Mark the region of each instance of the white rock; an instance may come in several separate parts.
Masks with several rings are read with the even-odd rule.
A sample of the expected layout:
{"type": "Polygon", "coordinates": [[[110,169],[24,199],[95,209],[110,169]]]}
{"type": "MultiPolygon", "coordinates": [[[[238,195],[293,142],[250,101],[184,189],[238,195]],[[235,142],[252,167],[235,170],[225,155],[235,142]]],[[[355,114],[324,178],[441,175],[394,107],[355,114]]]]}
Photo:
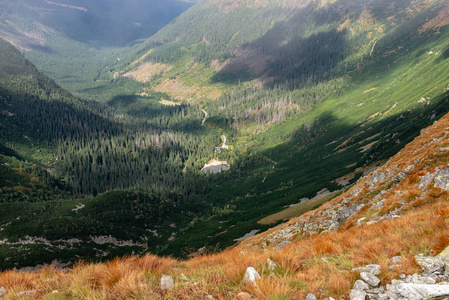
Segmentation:
{"type": "Polygon", "coordinates": [[[378,275],[381,273],[381,266],[377,264],[369,264],[371,265],[366,265],[366,267],[370,269],[370,273],[377,276],[378,275]]]}
{"type": "Polygon", "coordinates": [[[248,300],[252,299],[252,296],[249,294],[245,292],[242,292],[237,295],[237,299],[242,300],[248,300]]]}
{"type": "Polygon", "coordinates": [[[402,265],[400,264],[394,264],[396,265],[392,265],[388,266],[388,270],[390,271],[394,271],[396,269],[401,269],[402,267],[402,265]]]}
{"type": "Polygon", "coordinates": [[[435,284],[436,282],[436,280],[431,277],[423,277],[422,280],[424,283],[429,284],[435,284]]]}
{"type": "Polygon", "coordinates": [[[411,299],[416,299],[433,298],[449,296],[449,285],[424,284],[401,283],[397,287],[397,289],[402,296],[411,299]]]}
{"type": "Polygon", "coordinates": [[[367,292],[363,291],[352,289],[349,296],[350,298],[350,300],[365,300],[366,297],[366,293],[367,292]]]}
{"type": "Polygon", "coordinates": [[[354,289],[364,291],[368,290],[370,288],[365,282],[361,280],[357,280],[354,285],[353,288],[354,289]]]}
{"type": "Polygon", "coordinates": [[[170,289],[174,287],[174,279],[170,276],[162,274],[161,279],[160,286],[161,290],[166,290],[170,289]]]}
{"type": "Polygon", "coordinates": [[[382,294],[378,295],[378,300],[389,300],[389,298],[387,294],[382,294]]]}
{"type": "Polygon", "coordinates": [[[28,291],[24,291],[17,293],[17,296],[22,297],[22,296],[27,297],[29,297],[34,295],[39,291],[35,290],[30,290],[28,291]]]}
{"type": "Polygon", "coordinates": [[[6,295],[8,291],[3,287],[1,287],[0,290],[0,298],[1,298],[6,295]]]}
{"type": "Polygon", "coordinates": [[[395,256],[390,259],[392,263],[396,264],[400,262],[402,260],[402,256],[395,256]]]}
{"type": "Polygon", "coordinates": [[[374,275],[378,275],[381,273],[381,269],[380,265],[376,265],[372,264],[373,265],[368,265],[364,267],[353,268],[351,271],[360,273],[362,272],[366,272],[370,273],[374,275]]]}
{"type": "Polygon", "coordinates": [[[316,296],[314,294],[310,293],[308,293],[306,297],[306,300],[317,300],[316,296]]]}
{"type": "Polygon", "coordinates": [[[394,292],[390,291],[387,291],[386,295],[387,297],[387,299],[391,300],[395,300],[399,298],[398,294],[394,292]]]}
{"type": "Polygon", "coordinates": [[[256,281],[257,279],[261,279],[261,277],[257,271],[252,267],[248,267],[243,278],[243,281],[246,282],[251,282],[255,285],[256,285],[256,281]]]}
{"type": "Polygon", "coordinates": [[[380,282],[380,279],[376,277],[376,276],[371,273],[365,272],[363,272],[359,274],[363,280],[370,285],[374,287],[378,286],[380,282]]]}
{"type": "Polygon", "coordinates": [[[444,271],[444,268],[445,264],[442,258],[440,257],[431,257],[425,256],[417,255],[416,254],[415,259],[419,266],[425,271],[429,273],[432,273],[440,271],[440,272],[444,271]]]}

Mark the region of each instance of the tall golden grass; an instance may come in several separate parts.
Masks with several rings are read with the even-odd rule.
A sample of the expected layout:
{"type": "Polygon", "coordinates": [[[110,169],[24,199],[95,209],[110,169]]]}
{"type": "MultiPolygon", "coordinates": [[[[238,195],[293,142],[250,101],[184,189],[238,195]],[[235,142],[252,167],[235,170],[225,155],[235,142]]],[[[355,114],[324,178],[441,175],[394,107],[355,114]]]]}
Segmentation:
{"type": "Polygon", "coordinates": [[[420,253],[436,254],[449,244],[449,202],[447,198],[440,198],[429,204],[410,210],[403,217],[371,225],[355,226],[346,230],[317,235],[307,239],[300,239],[281,249],[272,249],[266,250],[242,245],[218,254],[201,256],[185,261],[157,257],[149,254],[142,257],[119,258],[106,263],[94,264],[78,263],[69,271],[59,271],[49,266],[35,273],[8,271],[0,274],[0,284],[9,290],[5,299],[19,299],[17,292],[35,290],[34,298],[57,299],[203,299],[210,294],[216,299],[233,299],[241,292],[247,292],[257,299],[302,299],[311,291],[318,296],[340,298],[346,296],[357,278],[357,273],[351,272],[351,268],[377,262],[382,266],[381,280],[385,283],[403,273],[412,273],[419,270],[414,260],[414,255],[420,253]],[[247,266],[254,266],[262,277],[257,286],[241,282],[247,266]],[[174,277],[176,284],[173,290],[161,291],[159,287],[160,274],[168,274],[174,277]],[[399,269],[389,270],[390,257],[401,254],[404,258],[399,269]],[[270,272],[266,262],[269,257],[279,265],[278,269],[270,272]],[[185,274],[189,281],[180,281],[181,274],[185,274]]]}

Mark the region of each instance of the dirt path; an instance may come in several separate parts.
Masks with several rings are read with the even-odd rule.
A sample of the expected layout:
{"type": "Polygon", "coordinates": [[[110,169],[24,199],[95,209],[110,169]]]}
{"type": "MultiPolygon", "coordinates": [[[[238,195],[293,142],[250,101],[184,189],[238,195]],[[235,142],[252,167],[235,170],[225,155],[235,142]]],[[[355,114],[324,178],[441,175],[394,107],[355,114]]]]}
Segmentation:
{"type": "Polygon", "coordinates": [[[204,112],[205,116],[201,124],[201,125],[205,125],[204,124],[208,115],[206,111],[202,109],[202,112],[204,112]]]}
{"type": "Polygon", "coordinates": [[[221,137],[223,141],[223,143],[221,147],[221,148],[226,149],[230,148],[226,145],[226,137],[227,136],[223,135],[221,137]]]}

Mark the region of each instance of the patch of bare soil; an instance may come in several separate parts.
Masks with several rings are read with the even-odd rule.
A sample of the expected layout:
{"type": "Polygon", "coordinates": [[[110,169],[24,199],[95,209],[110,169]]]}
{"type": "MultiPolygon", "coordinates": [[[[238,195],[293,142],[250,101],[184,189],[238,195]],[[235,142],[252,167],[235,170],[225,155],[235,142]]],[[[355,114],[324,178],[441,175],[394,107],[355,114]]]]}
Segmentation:
{"type": "Polygon", "coordinates": [[[135,69],[124,74],[123,76],[129,78],[131,78],[137,81],[142,82],[148,82],[152,80],[155,76],[161,73],[168,71],[172,69],[172,66],[167,65],[159,63],[155,63],[147,62],[148,63],[144,63],[135,69]]]}

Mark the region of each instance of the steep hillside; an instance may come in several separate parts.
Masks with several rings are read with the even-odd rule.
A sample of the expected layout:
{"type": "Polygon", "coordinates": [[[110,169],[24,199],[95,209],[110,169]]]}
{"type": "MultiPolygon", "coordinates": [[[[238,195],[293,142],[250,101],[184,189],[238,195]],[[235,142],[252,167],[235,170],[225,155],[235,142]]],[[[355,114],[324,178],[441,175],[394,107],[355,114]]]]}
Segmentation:
{"type": "Polygon", "coordinates": [[[148,81],[153,78],[150,88],[167,93],[178,100],[208,101],[217,99],[222,93],[231,90],[236,83],[246,83],[250,86],[281,84],[288,88],[312,85],[343,75],[373,61],[389,51],[393,52],[404,47],[401,43],[419,33],[426,33],[446,25],[443,17],[448,5],[439,1],[395,1],[377,0],[365,1],[334,1],[330,2],[305,0],[291,1],[210,1],[205,0],[190,9],[156,34],[135,55],[136,59],[123,65],[124,76],[133,76],[136,72],[150,75],[138,77],[140,81],[148,81]]]}
{"type": "Polygon", "coordinates": [[[215,142],[206,129],[201,129],[200,111],[183,106],[168,108],[156,102],[151,108],[143,111],[146,115],[145,121],[133,120],[108,106],[77,99],[40,72],[9,43],[0,40],[0,113],[0,225],[0,256],[2,260],[1,269],[23,266],[60,259],[66,262],[81,257],[98,260],[148,249],[158,251],[180,228],[171,228],[169,224],[187,225],[193,215],[202,216],[210,206],[202,200],[185,201],[187,197],[194,197],[203,191],[206,185],[205,176],[197,171],[209,159],[206,155],[215,142]],[[180,129],[189,129],[196,134],[186,133],[180,129]],[[131,227],[134,234],[127,234],[131,227]]]}
{"type": "MultiPolygon", "coordinates": [[[[303,62],[314,70],[318,64],[331,68],[320,77],[320,67],[308,82],[299,78],[309,71],[300,68],[289,84],[247,86],[242,79],[240,85],[228,84],[226,93],[215,100],[208,98],[199,104],[209,115],[204,125],[217,130],[217,137],[224,132],[233,148],[217,154],[219,160],[229,159],[231,172],[219,175],[222,179],[218,187],[213,178],[207,190],[211,203],[226,210],[215,213],[213,218],[195,224],[187,229],[186,234],[170,242],[168,250],[194,245],[196,249],[206,246],[212,249],[217,245],[226,246],[248,233],[266,228],[268,216],[272,225],[284,221],[287,207],[313,198],[324,189],[336,194],[352,184],[361,176],[401,149],[417,135],[421,129],[429,125],[447,112],[448,86],[447,50],[449,46],[447,25],[426,28],[430,20],[438,20],[440,2],[413,2],[418,6],[410,6],[415,13],[400,14],[394,7],[384,6],[382,1],[374,1],[366,4],[354,3],[368,9],[359,14],[376,14],[378,21],[363,29],[355,20],[352,35],[350,28],[344,34],[349,41],[349,51],[345,59],[333,66],[329,60],[322,61],[314,56],[322,48],[311,46],[313,54],[303,56],[303,62]],[[275,213],[279,213],[280,217],[270,218],[275,213]],[[389,26],[381,26],[385,21],[389,26]],[[195,236],[194,232],[203,234],[195,236]]],[[[159,47],[167,47],[173,43],[168,42],[153,49],[146,58],[148,67],[157,66],[160,73],[142,87],[147,90],[158,89],[158,82],[168,75],[173,84],[182,79],[182,67],[192,60],[178,60],[184,64],[166,67],[154,56],[159,47]]],[[[195,76],[190,82],[205,88],[210,88],[195,71],[201,69],[202,62],[198,62],[184,74],[195,76]]],[[[340,6],[317,6],[313,2],[310,16],[320,12],[327,16],[340,6]]],[[[299,211],[320,205],[325,201],[317,199],[297,206],[299,211]]],[[[322,49],[330,49],[340,31],[336,30],[334,34],[325,36],[322,40],[330,44],[322,49]]],[[[287,57],[293,57],[290,65],[294,65],[298,48],[292,48],[287,57]]],[[[196,51],[186,46],[180,48],[188,58],[196,51]]],[[[235,9],[225,12],[231,15],[241,7],[237,5],[235,9]]],[[[161,38],[171,25],[156,35],[161,38]]],[[[169,90],[194,91],[187,87],[169,90]]],[[[288,37],[282,29],[276,36],[288,37]]],[[[304,24],[297,20],[290,26],[304,24]]],[[[203,31],[213,34],[209,26],[203,31]]],[[[207,4],[194,7],[193,12],[207,4]]],[[[202,26],[192,26],[192,32],[202,26]]],[[[183,21],[184,14],[175,23],[183,21]]],[[[395,0],[395,7],[401,8],[395,0]]]]}
{"type": "Polygon", "coordinates": [[[26,0],[5,1],[0,2],[0,37],[10,42],[21,50],[42,71],[53,78],[60,84],[72,91],[94,86],[94,80],[98,80],[98,74],[114,66],[114,62],[131,49],[131,45],[151,36],[192,5],[192,3],[178,0],[154,1],[131,0],[127,1],[120,0],[106,1],[78,1],[66,0],[62,1],[26,0]]]}
{"type": "Polygon", "coordinates": [[[41,74],[15,50],[7,49],[16,60],[3,60],[5,78],[2,82],[2,139],[5,164],[5,176],[15,173],[2,200],[1,224],[8,224],[0,232],[5,268],[49,261],[51,257],[73,262],[77,257],[99,260],[116,255],[141,251],[185,257],[230,246],[239,240],[315,208],[341,193],[365,174],[399,151],[425,128],[448,112],[449,32],[444,16],[448,3],[437,1],[372,1],[256,1],[204,1],[193,7],[135,51],[127,54],[99,75],[95,89],[80,83],[83,94],[96,101],[84,101],[71,96],[41,74]],[[20,165],[29,163],[46,173],[50,191],[40,199],[42,183],[20,165]],[[202,172],[203,166],[217,160],[230,167],[228,171],[209,175],[202,172]],[[16,218],[24,211],[35,218],[16,218]],[[101,202],[109,205],[101,215],[101,202]],[[66,251],[71,239],[78,241],[66,251]]]}
{"type": "Polygon", "coordinates": [[[192,3],[176,0],[169,0],[162,3],[158,1],[144,1],[138,0],[124,1],[120,0],[106,1],[102,0],[98,1],[75,1],[71,0],[57,1],[46,1],[40,0],[36,1],[24,0],[8,1],[2,1],[0,20],[0,31],[3,38],[7,37],[17,46],[23,49],[31,50],[46,46],[46,38],[54,32],[58,32],[67,38],[95,47],[112,47],[123,46],[136,40],[149,37],[155,33],[192,5],[192,3]]]}
{"type": "MultiPolygon", "coordinates": [[[[2,291],[7,299],[29,296],[36,298],[56,297],[61,298],[139,299],[143,298],[154,299],[303,299],[311,292],[321,299],[329,297],[347,299],[360,270],[373,270],[382,285],[392,282],[386,293],[383,289],[368,288],[368,292],[375,300],[379,292],[389,299],[400,296],[404,299],[421,299],[423,295],[414,296],[405,290],[393,292],[392,286],[402,282],[408,287],[415,286],[423,292],[424,287],[439,290],[440,299],[448,296],[449,292],[443,283],[448,281],[447,275],[442,275],[449,266],[442,253],[440,258],[425,257],[438,254],[448,246],[449,206],[448,186],[449,178],[449,113],[425,130],[402,150],[380,167],[363,177],[351,188],[330,202],[315,210],[267,232],[246,240],[238,245],[219,254],[204,255],[185,261],[157,257],[150,255],[115,260],[107,263],[91,265],[80,263],[73,268],[62,271],[47,267],[34,273],[8,271],[0,274],[0,284],[4,287],[2,291]],[[247,267],[253,267],[261,276],[253,282],[244,276],[247,267]],[[410,276],[414,273],[421,273],[418,264],[426,269],[437,267],[432,271],[410,276]]],[[[374,277],[361,273],[362,279],[374,277]]]]}

